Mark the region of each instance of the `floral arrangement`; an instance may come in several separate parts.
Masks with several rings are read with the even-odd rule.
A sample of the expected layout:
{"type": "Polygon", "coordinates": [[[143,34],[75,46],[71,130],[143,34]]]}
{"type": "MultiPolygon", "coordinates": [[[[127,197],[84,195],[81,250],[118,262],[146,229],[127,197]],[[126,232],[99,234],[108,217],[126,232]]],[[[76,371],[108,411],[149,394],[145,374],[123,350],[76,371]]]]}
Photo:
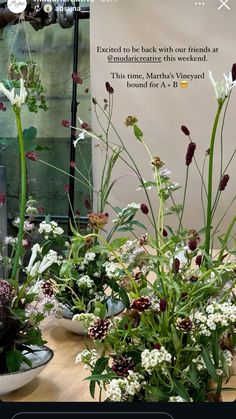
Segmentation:
{"type": "MultiPolygon", "coordinates": [[[[33,260],[35,252],[41,247],[37,244],[33,246],[31,259],[27,267],[26,250],[31,246],[30,239],[35,230],[34,217],[37,213],[35,206],[35,201],[31,196],[27,201],[26,190],[26,160],[24,144],[24,137],[21,122],[21,108],[26,102],[30,111],[38,112],[38,100],[40,101],[39,108],[46,110],[43,96],[39,98],[36,94],[40,95],[43,90],[35,63],[17,63],[14,58],[9,69],[12,77],[17,73],[14,79],[3,81],[0,85],[0,91],[8,98],[14,111],[18,134],[20,163],[20,208],[19,217],[12,222],[18,229],[18,237],[6,237],[0,248],[0,267],[3,278],[0,278],[0,373],[17,372],[25,365],[32,366],[26,354],[34,351],[36,346],[40,346],[44,344],[40,328],[40,323],[55,307],[50,297],[51,293],[46,284],[38,284],[39,274],[46,271],[51,264],[57,262],[53,250],[45,251],[41,262],[33,272],[33,260]],[[10,85],[11,90],[7,89],[10,85]],[[15,90],[19,90],[19,94],[15,90]]],[[[6,111],[6,104],[0,103],[0,111],[6,111]]]]}
{"type": "MultiPolygon", "coordinates": [[[[220,123],[220,115],[224,112],[221,128],[221,142],[224,130],[225,118],[231,95],[231,90],[236,84],[236,64],[228,76],[224,74],[224,80],[220,83],[215,81],[211,73],[209,75],[216,94],[217,110],[212,132],[210,147],[205,156],[205,162],[201,172],[196,157],[196,143],[192,141],[190,131],[184,124],[180,130],[189,140],[186,153],[186,179],[182,204],[177,204],[173,194],[180,186],[170,180],[170,172],[160,157],[152,156],[136,117],[129,115],[124,124],[133,130],[135,138],[144,146],[151,164],[153,173],[150,181],[144,180],[140,171],[111,120],[110,110],[99,105],[97,100],[93,98],[93,104],[109,122],[110,126],[119,142],[117,145],[112,138],[112,146],[103,136],[93,132],[90,127],[88,133],[95,140],[107,147],[119,146],[122,150],[122,158],[136,175],[148,201],[140,205],[133,204],[125,209],[115,209],[118,217],[114,223],[114,231],[125,231],[136,235],[135,227],[136,215],[139,210],[147,217],[147,232],[152,226],[154,233],[154,237],[150,234],[134,240],[126,237],[112,253],[115,263],[113,275],[119,277],[128,294],[129,304],[122,316],[109,319],[97,318],[89,325],[89,337],[99,345],[99,354],[94,348],[85,350],[77,356],[76,362],[82,362],[91,373],[89,378],[91,394],[94,398],[96,383],[100,390],[100,399],[105,389],[107,400],[115,402],[132,401],[193,402],[218,402],[222,400],[222,393],[231,375],[231,368],[236,346],[236,322],[235,287],[236,283],[234,238],[233,231],[236,221],[234,217],[227,230],[219,239],[220,249],[214,253],[214,241],[220,225],[214,226],[215,210],[230,178],[227,172],[235,152],[225,169],[222,162],[219,178],[219,184],[214,196],[213,183],[215,142],[220,123]],[[195,162],[201,179],[201,190],[204,218],[203,227],[200,231],[184,227],[184,212],[187,196],[189,172],[195,162]],[[159,209],[156,217],[150,196],[150,188],[154,189],[159,202],[159,209]],[[165,223],[167,214],[175,214],[178,222],[176,230],[165,223]],[[131,217],[125,218],[126,211],[135,210],[131,217]],[[167,212],[168,201],[173,202],[167,212]],[[204,170],[208,160],[208,172],[204,170]]],[[[114,89],[106,82],[106,89],[111,97],[114,93],[114,89]]],[[[102,245],[110,252],[110,244],[108,240],[102,245]]],[[[84,127],[77,128],[81,133],[88,130],[84,127]]]]}

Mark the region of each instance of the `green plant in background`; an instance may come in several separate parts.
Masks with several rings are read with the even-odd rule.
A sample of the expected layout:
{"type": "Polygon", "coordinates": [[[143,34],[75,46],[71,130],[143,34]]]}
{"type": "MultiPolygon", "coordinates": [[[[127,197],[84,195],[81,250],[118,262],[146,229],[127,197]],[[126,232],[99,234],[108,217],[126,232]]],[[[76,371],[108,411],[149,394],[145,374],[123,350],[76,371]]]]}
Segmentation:
{"type": "MultiPolygon", "coordinates": [[[[189,129],[183,125],[180,130],[190,139],[186,154],[186,181],[183,196],[183,204],[177,204],[172,193],[180,187],[170,180],[170,173],[161,158],[152,155],[144,139],[144,134],[140,128],[136,117],[129,116],[124,124],[133,128],[135,138],[144,146],[153,169],[153,179],[145,182],[136,163],[131,166],[132,158],[124,145],[122,158],[137,176],[148,200],[139,207],[149,222],[154,228],[155,238],[149,235],[140,241],[140,248],[144,250],[145,257],[137,265],[133,264],[138,251],[133,241],[127,240],[112,253],[117,263],[113,275],[124,269],[122,278],[128,292],[130,303],[122,317],[105,321],[101,319],[90,323],[88,331],[89,337],[103,346],[102,354],[88,348],[77,356],[77,362],[83,362],[92,373],[87,379],[90,383],[90,393],[94,397],[96,383],[100,390],[100,401],[102,389],[106,390],[108,399],[112,401],[217,402],[222,401],[222,392],[229,389],[227,383],[232,373],[231,368],[236,346],[236,300],[235,291],[236,281],[234,257],[235,251],[233,229],[236,217],[234,217],[226,232],[220,239],[220,249],[212,254],[215,230],[212,225],[213,219],[220,195],[225,189],[229,180],[228,176],[222,164],[219,183],[214,202],[212,184],[214,155],[216,135],[222,109],[236,83],[236,64],[229,76],[224,76],[224,81],[220,84],[214,81],[210,72],[210,78],[216,92],[218,108],[213,128],[209,153],[209,165],[206,184],[195,157],[196,144],[191,140],[189,129]],[[189,169],[194,160],[201,178],[201,189],[206,197],[206,222],[201,230],[184,228],[184,211],[187,195],[189,169]],[[178,226],[176,231],[164,223],[167,214],[177,214],[178,226]],[[159,209],[156,215],[149,196],[151,187],[159,201],[159,209]],[[164,209],[170,199],[173,205],[165,215],[164,209]],[[205,233],[205,240],[201,245],[201,237],[205,233]]],[[[89,135],[100,143],[105,141],[102,137],[90,131],[89,135]]],[[[120,143],[125,144],[114,127],[113,132],[120,143]]],[[[104,248],[110,251],[110,243],[103,243],[104,248]]],[[[224,128],[226,108],[222,124],[224,128]]],[[[117,213],[122,219],[122,210],[117,213]]],[[[112,146],[117,144],[112,139],[112,146]]],[[[203,200],[203,208],[205,212],[205,204],[203,200]]],[[[97,100],[93,103],[98,106],[97,100]]],[[[130,227],[130,232],[135,234],[130,227]]]]}

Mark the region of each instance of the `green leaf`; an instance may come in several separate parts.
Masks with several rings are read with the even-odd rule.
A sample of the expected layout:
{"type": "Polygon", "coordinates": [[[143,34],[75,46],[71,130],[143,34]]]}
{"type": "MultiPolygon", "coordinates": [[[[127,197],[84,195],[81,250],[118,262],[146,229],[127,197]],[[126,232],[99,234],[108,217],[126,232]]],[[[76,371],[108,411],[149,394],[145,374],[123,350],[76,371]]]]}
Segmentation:
{"type": "Polygon", "coordinates": [[[15,349],[13,349],[7,353],[7,366],[9,373],[19,371],[20,368],[24,360],[24,358],[23,354],[19,351],[15,349]]]}
{"type": "Polygon", "coordinates": [[[175,380],[173,380],[174,388],[174,389],[179,396],[183,398],[186,402],[188,402],[190,401],[190,397],[186,388],[185,387],[182,382],[175,380]]]}
{"type": "Polygon", "coordinates": [[[128,308],[130,305],[130,301],[127,293],[124,288],[120,288],[119,293],[119,295],[122,301],[126,308],[128,308]]]}
{"type": "Polygon", "coordinates": [[[110,246],[111,249],[114,250],[120,249],[123,245],[127,242],[128,238],[122,237],[120,238],[118,238],[112,241],[109,246],[110,246]]]}
{"type": "Polygon", "coordinates": [[[203,348],[202,352],[202,356],[206,367],[208,371],[208,372],[213,380],[214,381],[217,383],[219,378],[216,373],[216,368],[206,348],[203,348]]]}
{"type": "Polygon", "coordinates": [[[146,388],[147,400],[147,401],[152,402],[158,402],[166,399],[166,397],[164,393],[161,390],[156,387],[147,386],[149,387],[146,388]]]}
{"type": "Polygon", "coordinates": [[[90,381],[90,385],[89,387],[91,396],[94,400],[95,394],[96,381],[90,381]]]}
{"type": "Polygon", "coordinates": [[[93,374],[99,374],[101,373],[107,368],[108,364],[109,358],[105,357],[102,357],[98,359],[95,365],[93,372],[93,374]]]}
{"type": "Polygon", "coordinates": [[[24,141],[31,141],[35,140],[35,139],[37,135],[37,129],[35,127],[31,127],[27,129],[24,129],[23,133],[24,141]]]}
{"type": "Polygon", "coordinates": [[[90,381],[109,381],[113,379],[117,379],[119,378],[116,374],[112,373],[107,373],[109,374],[94,374],[89,377],[85,378],[85,380],[90,381]]]}
{"type": "Polygon", "coordinates": [[[139,127],[135,124],[133,127],[134,131],[134,134],[136,138],[140,141],[142,141],[143,133],[139,127]]]}

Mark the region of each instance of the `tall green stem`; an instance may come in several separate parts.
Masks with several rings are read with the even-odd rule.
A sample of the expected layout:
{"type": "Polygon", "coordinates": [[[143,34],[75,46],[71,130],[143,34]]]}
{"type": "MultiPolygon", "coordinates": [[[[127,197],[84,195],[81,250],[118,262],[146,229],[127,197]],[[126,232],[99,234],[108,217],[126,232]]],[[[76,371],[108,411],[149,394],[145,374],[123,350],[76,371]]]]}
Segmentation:
{"type": "Polygon", "coordinates": [[[20,215],[19,213],[20,219],[19,230],[17,238],[16,251],[14,257],[12,273],[11,275],[13,279],[16,279],[22,247],[22,243],[24,231],[24,225],[26,205],[26,163],[24,145],[24,141],[22,129],[20,113],[20,109],[16,107],[14,110],[16,116],[16,120],[18,133],[19,142],[20,160],[20,215]]]}
{"type": "Polygon", "coordinates": [[[213,172],[214,150],[215,142],[218,124],[223,105],[223,102],[219,102],[218,108],[215,119],[212,132],[210,147],[209,161],[208,180],[208,184],[207,205],[207,221],[205,239],[205,250],[207,256],[208,254],[209,257],[210,247],[211,228],[212,214],[212,196],[213,172]]]}

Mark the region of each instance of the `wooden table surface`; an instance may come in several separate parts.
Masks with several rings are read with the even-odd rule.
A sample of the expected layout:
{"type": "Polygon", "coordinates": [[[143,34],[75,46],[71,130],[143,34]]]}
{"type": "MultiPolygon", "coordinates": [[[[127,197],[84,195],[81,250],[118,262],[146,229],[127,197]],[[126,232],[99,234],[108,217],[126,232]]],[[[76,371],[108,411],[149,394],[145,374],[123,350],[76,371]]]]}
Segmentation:
{"type": "MultiPolygon", "coordinates": [[[[40,375],[30,383],[22,388],[2,397],[3,401],[45,402],[54,401],[63,401],[80,402],[93,401],[89,393],[89,383],[83,379],[89,375],[89,371],[85,371],[82,364],[75,364],[76,355],[82,350],[86,348],[86,340],[89,344],[89,347],[92,348],[92,342],[85,337],[77,335],[65,330],[53,319],[48,319],[43,323],[44,337],[48,346],[54,350],[54,358],[40,375]]],[[[223,397],[225,401],[234,401],[236,398],[236,391],[231,391],[223,392],[223,397]]],[[[236,376],[235,374],[227,385],[227,387],[236,388],[236,376]]],[[[233,366],[236,372],[236,359],[233,366]]]]}

